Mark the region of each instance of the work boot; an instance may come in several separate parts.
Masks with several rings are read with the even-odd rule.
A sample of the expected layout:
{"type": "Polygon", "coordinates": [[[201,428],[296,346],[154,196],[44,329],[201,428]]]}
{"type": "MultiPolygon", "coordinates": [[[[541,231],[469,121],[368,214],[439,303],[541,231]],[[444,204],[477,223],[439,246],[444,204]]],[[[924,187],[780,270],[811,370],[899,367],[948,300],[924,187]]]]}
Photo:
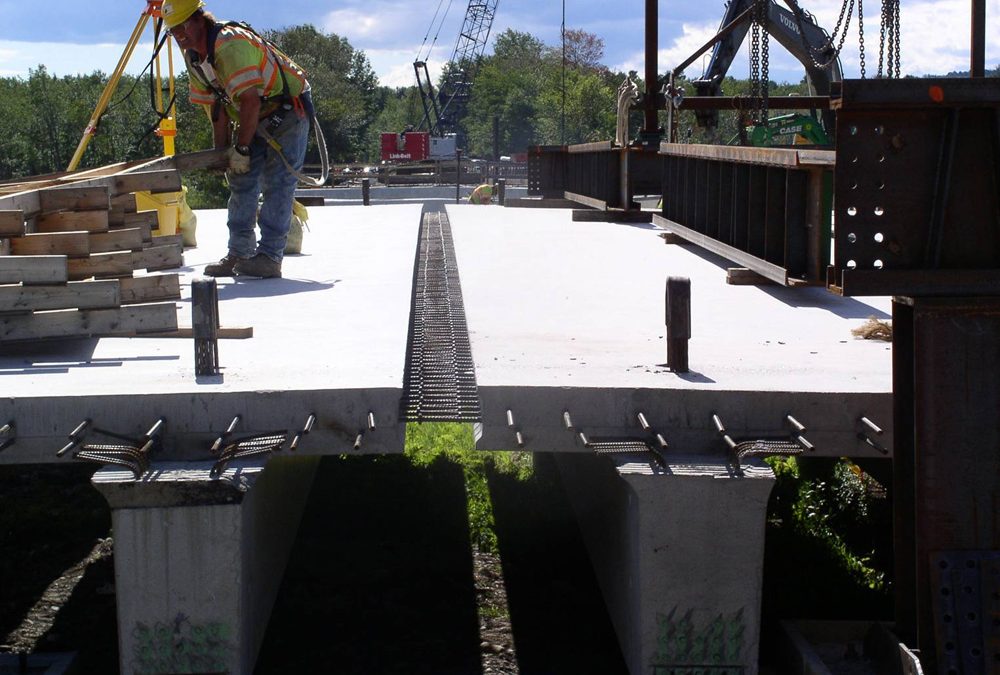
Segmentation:
{"type": "Polygon", "coordinates": [[[206,266],[203,273],[208,276],[217,277],[230,277],[235,276],[234,269],[237,263],[240,259],[231,255],[227,255],[216,263],[211,263],[206,266]]]}
{"type": "Polygon", "coordinates": [[[265,254],[259,253],[251,258],[238,260],[233,268],[237,275],[264,278],[277,278],[281,277],[281,263],[273,260],[265,254]]]}

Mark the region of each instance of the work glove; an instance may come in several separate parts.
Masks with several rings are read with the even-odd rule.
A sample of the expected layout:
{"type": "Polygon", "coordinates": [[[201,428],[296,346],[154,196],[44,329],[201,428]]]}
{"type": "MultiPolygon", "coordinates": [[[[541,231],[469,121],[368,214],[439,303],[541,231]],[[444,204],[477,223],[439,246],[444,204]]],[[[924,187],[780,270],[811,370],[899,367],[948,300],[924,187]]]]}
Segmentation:
{"type": "Polygon", "coordinates": [[[249,172],[250,168],[250,159],[249,148],[246,146],[241,146],[241,149],[246,149],[246,155],[236,148],[238,146],[231,146],[228,152],[228,170],[235,174],[244,174],[249,172]]]}

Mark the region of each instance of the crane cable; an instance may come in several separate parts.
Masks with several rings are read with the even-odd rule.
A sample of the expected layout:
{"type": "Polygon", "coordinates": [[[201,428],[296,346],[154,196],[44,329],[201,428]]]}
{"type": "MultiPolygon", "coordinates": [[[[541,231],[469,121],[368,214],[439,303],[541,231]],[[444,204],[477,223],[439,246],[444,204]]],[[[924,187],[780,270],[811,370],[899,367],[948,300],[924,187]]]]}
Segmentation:
{"type": "Polygon", "coordinates": [[[438,24],[431,44],[427,49],[426,55],[421,58],[421,53],[427,42],[427,38],[434,28],[434,24],[441,10],[441,6],[445,0],[439,0],[438,5],[432,18],[426,34],[422,43],[418,51],[417,58],[418,61],[425,61],[430,58],[430,53],[436,44],[441,30],[449,12],[453,0],[449,0],[438,24]]]}

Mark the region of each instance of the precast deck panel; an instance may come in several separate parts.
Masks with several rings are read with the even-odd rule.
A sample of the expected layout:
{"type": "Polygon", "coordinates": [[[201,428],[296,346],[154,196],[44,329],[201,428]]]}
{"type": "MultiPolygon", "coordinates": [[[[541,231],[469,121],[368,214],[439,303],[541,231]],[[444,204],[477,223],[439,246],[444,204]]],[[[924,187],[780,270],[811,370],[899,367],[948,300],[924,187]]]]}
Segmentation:
{"type": "MultiPolygon", "coordinates": [[[[285,257],[282,279],[218,279],[219,311],[221,327],[253,327],[253,338],[219,340],[220,376],[196,378],[193,339],[141,337],[63,340],[5,345],[0,350],[0,419],[15,421],[16,441],[0,454],[0,462],[52,461],[72,430],[86,418],[96,427],[139,437],[161,416],[166,420],[171,453],[183,457],[202,454],[238,414],[241,418],[235,434],[281,429],[300,430],[311,413],[317,416],[312,433],[300,439],[299,452],[350,452],[361,434],[363,452],[393,452],[402,450],[402,426],[397,423],[405,360],[414,265],[421,206],[311,208],[302,254],[285,257]]],[[[197,248],[186,249],[181,276],[180,324],[191,324],[191,280],[202,276],[204,266],[227,253],[225,210],[198,211],[197,248]]]]}
{"type": "Polygon", "coordinates": [[[492,206],[448,206],[483,412],[480,448],[515,449],[519,439],[528,450],[584,450],[583,440],[630,438],[656,441],[656,433],[681,452],[711,452],[725,447],[711,415],[716,415],[734,440],[789,437],[788,414],[807,428],[804,437],[823,455],[885,456],[891,446],[891,351],[889,343],[858,339],[850,332],[871,317],[890,318],[890,298],[843,299],[819,287],[797,288],[727,285],[727,261],[690,245],[665,245],[653,226],[571,221],[570,210],[507,210],[492,206]],[[668,275],[691,279],[691,332],[688,373],[675,373],[666,367],[665,287],[668,275]],[[883,434],[866,442],[861,416],[883,428],[883,434]],[[637,420],[641,411],[649,429],[637,420]]]}

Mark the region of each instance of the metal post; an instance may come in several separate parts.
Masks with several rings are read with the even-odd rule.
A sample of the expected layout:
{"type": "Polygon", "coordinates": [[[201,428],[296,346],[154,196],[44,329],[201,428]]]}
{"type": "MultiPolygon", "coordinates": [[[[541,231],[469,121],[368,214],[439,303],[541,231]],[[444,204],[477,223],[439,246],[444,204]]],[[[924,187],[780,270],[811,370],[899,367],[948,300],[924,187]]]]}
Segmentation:
{"type": "Polygon", "coordinates": [[[456,150],[456,193],[455,202],[456,204],[460,203],[461,174],[461,157],[462,151],[459,149],[456,150]]]}
{"type": "Polygon", "coordinates": [[[971,54],[970,77],[985,77],[985,51],[986,29],[986,5],[985,0],[972,0],[971,7],[971,54]]]}
{"type": "Polygon", "coordinates": [[[363,205],[368,206],[370,205],[370,178],[363,178],[361,182],[362,194],[363,205]]]}
{"type": "Polygon", "coordinates": [[[497,203],[501,206],[503,206],[505,201],[505,179],[501,178],[496,181],[497,191],[497,203]]]}
{"type": "Polygon", "coordinates": [[[645,81],[644,122],[643,135],[647,138],[658,135],[657,113],[658,53],[658,0],[646,0],[645,5],[645,81]]]}
{"type": "Polygon", "coordinates": [[[213,277],[192,280],[192,322],[195,347],[195,376],[212,376],[219,374],[218,345],[219,320],[217,282],[213,277]]]}
{"type": "Polygon", "coordinates": [[[668,277],[666,283],[665,304],[666,308],[667,366],[674,372],[688,372],[688,341],[691,336],[690,278],[681,277],[668,277]]]}

